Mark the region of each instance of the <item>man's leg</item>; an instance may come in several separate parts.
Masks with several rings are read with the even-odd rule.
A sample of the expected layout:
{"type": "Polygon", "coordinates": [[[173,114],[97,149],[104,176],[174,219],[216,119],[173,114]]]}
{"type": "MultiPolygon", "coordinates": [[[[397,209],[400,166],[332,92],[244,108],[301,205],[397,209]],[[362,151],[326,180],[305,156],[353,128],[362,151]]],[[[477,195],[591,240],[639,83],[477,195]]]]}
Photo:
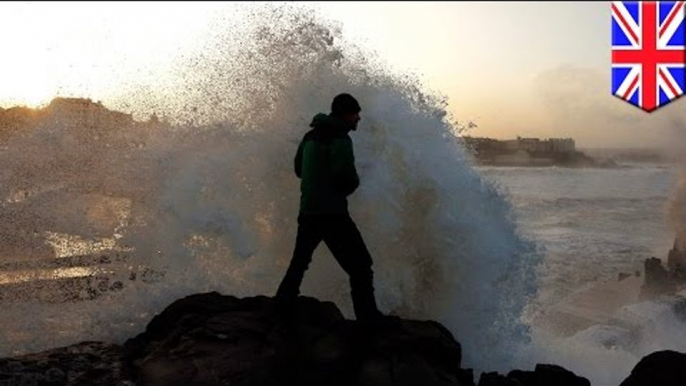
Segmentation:
{"type": "Polygon", "coordinates": [[[351,295],[357,320],[362,321],[372,320],[381,315],[378,310],[374,295],[372,263],[372,259],[356,226],[349,216],[341,216],[331,220],[330,226],[325,227],[324,241],[338,262],[349,276],[351,288],[351,295]]]}
{"type": "Polygon", "coordinates": [[[322,239],[321,233],[316,221],[310,216],[299,215],[298,220],[299,224],[295,247],[291,262],[286,274],[279,287],[276,296],[277,299],[283,301],[294,301],[299,294],[299,289],[303,279],[304,274],[308,267],[312,259],[312,254],[322,239]]]}

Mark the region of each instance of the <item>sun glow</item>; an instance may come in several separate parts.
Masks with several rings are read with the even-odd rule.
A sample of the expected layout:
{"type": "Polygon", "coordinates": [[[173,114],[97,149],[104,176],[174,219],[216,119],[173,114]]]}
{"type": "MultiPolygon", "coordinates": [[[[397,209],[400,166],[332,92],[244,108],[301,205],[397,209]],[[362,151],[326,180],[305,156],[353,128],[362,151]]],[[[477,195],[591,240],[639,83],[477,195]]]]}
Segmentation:
{"type": "MultiPolygon", "coordinates": [[[[208,4],[172,3],[138,3],[0,3],[0,42],[2,46],[2,59],[0,63],[0,107],[19,105],[34,107],[46,104],[56,96],[88,97],[97,100],[106,100],[126,88],[144,84],[157,84],[176,59],[192,52],[212,29],[212,23],[220,6],[230,10],[232,6],[208,4]]],[[[231,17],[230,12],[224,12],[223,19],[231,17]]]]}
{"type": "Polygon", "coordinates": [[[45,79],[39,74],[32,74],[27,71],[27,73],[21,74],[17,74],[17,81],[21,80],[21,84],[10,84],[9,89],[14,90],[12,94],[12,100],[15,104],[30,107],[38,107],[47,103],[48,103],[51,98],[51,93],[48,89],[45,79]]]}

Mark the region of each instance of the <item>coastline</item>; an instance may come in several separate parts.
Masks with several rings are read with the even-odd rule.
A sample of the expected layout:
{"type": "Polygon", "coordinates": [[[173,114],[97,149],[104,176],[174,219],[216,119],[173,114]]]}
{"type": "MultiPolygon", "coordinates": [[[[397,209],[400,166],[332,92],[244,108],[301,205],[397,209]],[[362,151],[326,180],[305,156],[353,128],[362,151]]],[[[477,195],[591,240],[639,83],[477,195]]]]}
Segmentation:
{"type": "Polygon", "coordinates": [[[473,158],[475,163],[480,166],[508,166],[531,167],[548,167],[552,166],[567,167],[617,167],[617,163],[612,158],[594,158],[576,149],[575,141],[570,138],[551,138],[542,140],[538,138],[524,138],[518,137],[512,140],[498,140],[491,138],[469,137],[463,137],[465,147],[473,158]]]}

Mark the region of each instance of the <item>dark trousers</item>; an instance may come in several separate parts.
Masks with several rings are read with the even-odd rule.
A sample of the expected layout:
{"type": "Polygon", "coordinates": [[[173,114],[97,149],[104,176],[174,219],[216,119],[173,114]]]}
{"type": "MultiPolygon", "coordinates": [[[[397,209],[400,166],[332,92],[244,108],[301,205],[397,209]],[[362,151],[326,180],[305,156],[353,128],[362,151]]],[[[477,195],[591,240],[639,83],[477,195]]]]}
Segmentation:
{"type": "Polygon", "coordinates": [[[313,253],[319,243],[323,240],[339,264],[349,276],[353,304],[355,313],[358,320],[366,320],[374,318],[380,315],[375,301],[373,283],[372,259],[355,224],[348,214],[336,215],[314,215],[300,214],[298,218],[298,230],[295,248],[291,262],[286,274],[280,285],[276,296],[278,300],[289,301],[297,299],[304,274],[311,262],[313,253]]]}

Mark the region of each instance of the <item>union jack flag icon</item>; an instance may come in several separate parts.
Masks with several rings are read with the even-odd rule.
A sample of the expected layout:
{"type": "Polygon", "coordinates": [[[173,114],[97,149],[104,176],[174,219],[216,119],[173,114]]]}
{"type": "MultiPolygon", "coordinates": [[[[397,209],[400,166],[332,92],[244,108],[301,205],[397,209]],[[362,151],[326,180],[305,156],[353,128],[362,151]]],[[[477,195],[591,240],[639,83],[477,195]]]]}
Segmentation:
{"type": "Polygon", "coordinates": [[[685,88],[686,56],[685,39],[686,35],[685,22],[685,1],[671,2],[658,1],[628,2],[615,1],[611,4],[612,16],[612,94],[646,111],[651,112],[683,95],[685,88]]]}

